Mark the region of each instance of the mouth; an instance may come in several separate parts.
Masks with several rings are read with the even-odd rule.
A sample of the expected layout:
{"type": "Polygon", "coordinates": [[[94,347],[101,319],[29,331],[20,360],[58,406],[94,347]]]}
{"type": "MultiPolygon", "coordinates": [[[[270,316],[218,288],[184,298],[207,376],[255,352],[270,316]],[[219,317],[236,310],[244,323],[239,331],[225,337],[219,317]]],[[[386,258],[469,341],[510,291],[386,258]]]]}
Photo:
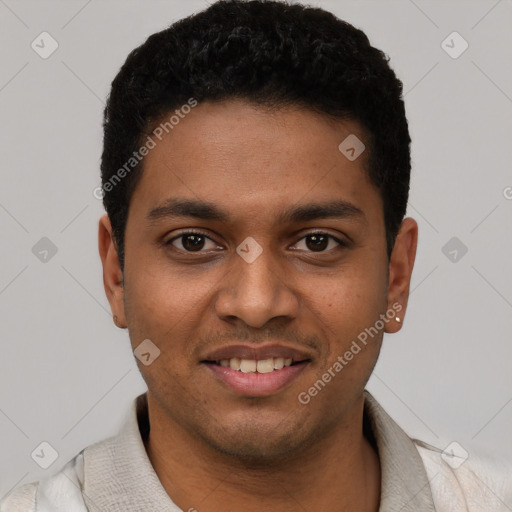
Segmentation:
{"type": "Polygon", "coordinates": [[[236,394],[248,397],[262,397],[274,395],[290,385],[302,372],[310,364],[312,359],[306,354],[283,347],[274,346],[256,349],[247,347],[232,347],[220,350],[200,362],[210,373],[225,387],[236,394]],[[229,353],[236,354],[230,358],[229,353]]]}
{"type": "Polygon", "coordinates": [[[293,358],[285,358],[281,357],[262,359],[258,360],[254,359],[243,359],[236,357],[228,359],[223,359],[216,361],[202,361],[206,364],[213,364],[225,368],[244,373],[253,373],[266,374],[282,370],[283,368],[293,366],[310,360],[293,361],[293,358]]]}

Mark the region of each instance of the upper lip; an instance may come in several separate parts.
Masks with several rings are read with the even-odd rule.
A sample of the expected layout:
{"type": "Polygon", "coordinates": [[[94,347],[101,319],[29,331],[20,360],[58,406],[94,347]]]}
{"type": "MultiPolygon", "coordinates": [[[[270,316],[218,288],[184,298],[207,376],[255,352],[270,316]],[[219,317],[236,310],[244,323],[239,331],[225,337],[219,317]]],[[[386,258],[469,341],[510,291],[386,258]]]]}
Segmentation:
{"type": "Polygon", "coordinates": [[[275,344],[252,346],[240,344],[241,345],[231,345],[218,348],[207,353],[205,357],[201,361],[217,361],[235,358],[254,360],[261,360],[281,357],[285,359],[289,358],[294,362],[302,361],[311,359],[311,355],[305,351],[300,349],[279,344],[275,344]]]}

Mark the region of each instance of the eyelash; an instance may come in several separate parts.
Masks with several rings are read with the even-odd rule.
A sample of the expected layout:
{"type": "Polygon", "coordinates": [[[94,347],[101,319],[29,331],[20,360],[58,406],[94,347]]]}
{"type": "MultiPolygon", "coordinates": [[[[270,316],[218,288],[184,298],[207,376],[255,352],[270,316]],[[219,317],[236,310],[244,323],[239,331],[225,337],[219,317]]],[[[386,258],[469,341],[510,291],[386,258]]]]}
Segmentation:
{"type": "MultiPolygon", "coordinates": [[[[201,236],[210,240],[214,242],[208,235],[200,231],[192,230],[188,230],[182,232],[171,239],[165,242],[164,241],[164,246],[172,246],[172,242],[191,234],[201,236]]],[[[317,235],[322,235],[327,237],[333,240],[339,244],[339,247],[348,247],[348,243],[328,233],[321,231],[312,231],[301,237],[299,240],[300,241],[310,236],[317,235]]],[[[189,254],[200,254],[206,251],[187,251],[183,249],[172,248],[177,249],[175,250],[189,254]]],[[[331,250],[318,251],[317,254],[328,253],[334,249],[329,249],[331,250]]],[[[307,251],[314,254],[316,251],[307,251]]]]}

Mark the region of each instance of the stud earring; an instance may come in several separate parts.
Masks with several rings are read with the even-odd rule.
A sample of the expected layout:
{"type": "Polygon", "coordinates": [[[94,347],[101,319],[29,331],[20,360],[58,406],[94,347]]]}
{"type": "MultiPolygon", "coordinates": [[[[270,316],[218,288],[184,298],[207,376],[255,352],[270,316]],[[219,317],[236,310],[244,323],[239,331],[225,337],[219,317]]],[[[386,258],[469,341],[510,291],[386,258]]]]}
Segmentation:
{"type": "Polygon", "coordinates": [[[401,321],[400,317],[395,317],[395,319],[399,324],[401,321]]]}

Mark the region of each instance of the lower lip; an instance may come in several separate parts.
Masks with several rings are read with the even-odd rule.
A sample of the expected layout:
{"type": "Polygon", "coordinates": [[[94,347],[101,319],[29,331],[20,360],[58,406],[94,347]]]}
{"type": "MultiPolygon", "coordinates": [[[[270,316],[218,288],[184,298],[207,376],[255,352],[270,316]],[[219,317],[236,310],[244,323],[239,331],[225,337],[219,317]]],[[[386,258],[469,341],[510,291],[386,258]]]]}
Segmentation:
{"type": "Polygon", "coordinates": [[[238,394],[247,396],[256,397],[270,396],[278,392],[293,381],[307,366],[308,362],[304,361],[269,373],[257,373],[259,372],[246,373],[236,370],[211,363],[202,363],[219,379],[230,388],[238,394]]]}

